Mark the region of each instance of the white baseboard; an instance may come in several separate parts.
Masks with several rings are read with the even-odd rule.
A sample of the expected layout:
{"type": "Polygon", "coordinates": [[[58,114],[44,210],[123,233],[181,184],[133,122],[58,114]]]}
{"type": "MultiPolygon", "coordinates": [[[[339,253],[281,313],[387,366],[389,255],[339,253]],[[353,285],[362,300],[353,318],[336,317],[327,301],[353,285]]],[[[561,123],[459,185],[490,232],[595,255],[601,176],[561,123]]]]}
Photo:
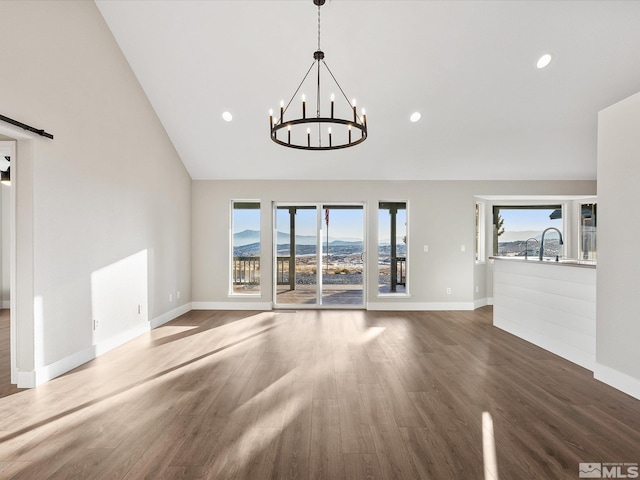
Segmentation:
{"type": "Polygon", "coordinates": [[[475,300],[473,303],[474,303],[474,309],[480,308],[485,306],[489,305],[488,300],[489,299],[485,297],[485,298],[475,300]]]}
{"type": "Polygon", "coordinates": [[[383,302],[367,302],[367,310],[378,311],[433,311],[456,310],[474,310],[474,302],[383,302]]]}
{"type": "Polygon", "coordinates": [[[34,388],[36,385],[36,376],[35,371],[17,371],[17,388],[34,388]]]}
{"type": "Polygon", "coordinates": [[[93,345],[94,355],[91,359],[92,359],[110,351],[132,340],[137,337],[150,331],[150,325],[146,322],[135,327],[112,336],[109,338],[93,345]]]}
{"type": "Polygon", "coordinates": [[[640,380],[610,367],[601,364],[596,362],[594,372],[594,378],[635,398],[640,400],[640,380]]]}
{"type": "Polygon", "coordinates": [[[487,297],[487,305],[489,305],[493,306],[494,304],[494,298],[492,297],[487,297]]]}
{"type": "Polygon", "coordinates": [[[115,335],[109,338],[66,357],[53,363],[38,368],[34,371],[19,371],[17,379],[19,388],[32,388],[55,378],[75,368],[148,332],[152,329],[170,321],[191,310],[191,303],[187,303],[155,318],[149,322],[145,322],[135,327],[115,335]]]}
{"type": "Polygon", "coordinates": [[[189,302],[159,316],[151,320],[150,319],[150,323],[151,329],[154,329],[192,310],[192,304],[193,303],[189,302]]]}
{"type": "Polygon", "coordinates": [[[149,331],[150,326],[146,323],[115,335],[96,344],[74,353],[62,359],[47,365],[38,368],[33,372],[18,372],[18,388],[31,388],[51,380],[85,363],[90,361],[107,352],[149,331]]]}
{"type": "Polygon", "coordinates": [[[273,309],[273,305],[272,302],[251,302],[244,301],[240,302],[192,302],[192,310],[253,310],[268,311],[273,309]]]}
{"type": "Polygon", "coordinates": [[[35,384],[34,386],[40,385],[77,367],[97,357],[96,349],[97,345],[92,346],[82,350],[62,359],[51,364],[40,367],[34,372],[35,384]]]}

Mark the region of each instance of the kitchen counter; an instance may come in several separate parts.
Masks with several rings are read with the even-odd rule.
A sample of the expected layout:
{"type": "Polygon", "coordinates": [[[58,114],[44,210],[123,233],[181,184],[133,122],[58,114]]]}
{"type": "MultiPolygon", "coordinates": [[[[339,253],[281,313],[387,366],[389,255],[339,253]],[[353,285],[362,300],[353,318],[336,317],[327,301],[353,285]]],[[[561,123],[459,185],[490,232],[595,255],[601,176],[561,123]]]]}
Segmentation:
{"type": "Polygon", "coordinates": [[[591,261],[569,260],[540,260],[536,257],[492,257],[494,285],[494,301],[493,322],[495,326],[513,334],[588,369],[593,371],[595,363],[596,293],[596,263],[591,261]]]}
{"type": "Polygon", "coordinates": [[[569,266],[574,266],[586,268],[596,268],[598,263],[594,260],[564,259],[560,259],[556,261],[550,258],[546,258],[542,261],[536,256],[531,256],[527,257],[521,256],[496,256],[492,257],[488,257],[492,260],[518,261],[530,263],[535,263],[548,265],[569,266]]]}

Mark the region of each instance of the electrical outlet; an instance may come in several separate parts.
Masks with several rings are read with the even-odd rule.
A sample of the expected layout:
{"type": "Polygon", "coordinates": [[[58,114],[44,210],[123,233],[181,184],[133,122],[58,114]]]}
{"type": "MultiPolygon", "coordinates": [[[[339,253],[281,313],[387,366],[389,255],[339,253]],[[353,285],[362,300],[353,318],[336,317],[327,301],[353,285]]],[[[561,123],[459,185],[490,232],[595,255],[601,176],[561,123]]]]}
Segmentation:
{"type": "Polygon", "coordinates": [[[173,300],[173,294],[170,293],[169,296],[169,302],[172,302],[173,300]]]}
{"type": "Polygon", "coordinates": [[[446,292],[448,295],[451,294],[451,288],[447,288],[446,291],[446,292]]]}
{"type": "Polygon", "coordinates": [[[478,293],[479,293],[479,287],[477,284],[475,287],[475,292],[478,293]]]}
{"type": "Polygon", "coordinates": [[[428,245],[424,245],[424,252],[428,252],[428,245]]]}
{"type": "Polygon", "coordinates": [[[137,307],[137,312],[139,315],[142,314],[142,305],[139,304],[137,307]]]}
{"type": "Polygon", "coordinates": [[[461,246],[461,252],[465,252],[466,250],[466,248],[464,244],[462,245],[461,246]]]}
{"type": "Polygon", "coordinates": [[[93,324],[93,329],[96,330],[98,329],[99,325],[99,320],[95,319],[94,319],[93,324]]]}
{"type": "Polygon", "coordinates": [[[177,291],[176,298],[179,299],[181,298],[181,292],[179,291],[177,291]]]}

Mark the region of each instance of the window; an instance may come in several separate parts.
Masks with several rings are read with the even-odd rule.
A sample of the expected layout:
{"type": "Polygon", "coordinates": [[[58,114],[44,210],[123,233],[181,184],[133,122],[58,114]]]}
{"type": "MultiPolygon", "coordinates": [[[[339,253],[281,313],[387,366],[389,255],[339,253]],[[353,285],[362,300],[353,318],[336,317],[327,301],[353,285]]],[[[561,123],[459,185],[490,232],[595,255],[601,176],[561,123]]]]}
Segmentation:
{"type": "Polygon", "coordinates": [[[485,236],[485,202],[476,202],[475,207],[475,258],[476,262],[481,263],[486,261],[485,236]]]}
{"type": "MultiPolygon", "coordinates": [[[[536,205],[532,206],[493,206],[493,237],[494,241],[493,248],[494,255],[505,256],[535,256],[539,254],[540,241],[543,231],[549,227],[554,227],[562,233],[563,222],[562,205],[536,205]]],[[[560,235],[554,231],[550,231],[545,236],[544,257],[562,256],[564,247],[560,243],[560,235]]]]}
{"type": "Polygon", "coordinates": [[[378,247],[379,293],[386,294],[407,293],[407,267],[408,263],[407,252],[407,202],[380,202],[378,220],[378,247]]]}
{"type": "Polygon", "coordinates": [[[231,294],[260,294],[260,255],[261,251],[260,230],[260,203],[252,201],[232,201],[232,226],[231,281],[231,294]]]}
{"type": "Polygon", "coordinates": [[[597,260],[596,240],[597,216],[597,203],[592,203],[590,204],[582,204],[580,209],[581,213],[580,234],[580,255],[583,260],[597,260]]]}

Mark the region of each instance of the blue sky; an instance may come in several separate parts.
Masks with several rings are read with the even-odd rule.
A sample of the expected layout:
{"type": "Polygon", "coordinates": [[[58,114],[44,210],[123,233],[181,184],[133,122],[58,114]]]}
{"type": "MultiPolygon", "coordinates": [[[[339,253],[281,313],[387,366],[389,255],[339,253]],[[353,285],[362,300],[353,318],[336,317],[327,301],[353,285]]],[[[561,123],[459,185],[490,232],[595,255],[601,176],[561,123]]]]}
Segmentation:
{"type": "MultiPolygon", "coordinates": [[[[531,209],[502,209],[501,214],[504,219],[504,226],[506,231],[542,231],[551,225],[562,230],[562,219],[550,220],[549,216],[554,209],[537,210],[531,209]]],[[[334,238],[362,238],[363,210],[330,210],[329,235],[334,238]]],[[[246,230],[260,230],[260,210],[235,210],[233,222],[234,233],[246,230]]],[[[298,235],[316,235],[316,219],[314,210],[299,210],[297,216],[296,230],[298,235]]],[[[389,232],[389,214],[383,210],[378,213],[379,225],[379,238],[388,240],[389,232]]],[[[288,210],[279,210],[277,219],[280,231],[288,231],[288,210]]],[[[406,211],[398,211],[398,235],[401,239],[405,231],[406,211]]],[[[322,220],[324,229],[324,211],[322,211],[322,220]]]]}
{"type": "MultiPolygon", "coordinates": [[[[329,235],[333,238],[360,239],[363,237],[363,209],[331,209],[329,217],[329,235]]],[[[234,234],[246,230],[260,230],[260,210],[234,210],[233,227],[234,234]]],[[[316,217],[315,210],[300,209],[297,214],[296,223],[296,234],[301,235],[316,235],[316,217]]],[[[388,210],[380,210],[378,215],[379,225],[379,238],[388,241],[390,225],[388,210]]],[[[287,232],[289,225],[289,214],[287,210],[277,210],[277,223],[279,231],[287,232]]],[[[406,233],[406,210],[400,210],[397,216],[397,233],[400,241],[406,233]]],[[[324,211],[323,209],[322,216],[323,230],[326,229],[324,211]]]]}
{"type": "Polygon", "coordinates": [[[247,230],[260,230],[260,210],[256,209],[234,209],[233,214],[233,234],[247,230]]]}
{"type": "Polygon", "coordinates": [[[549,216],[554,209],[546,209],[542,210],[534,209],[513,209],[509,210],[501,209],[500,211],[501,215],[504,220],[504,225],[505,231],[537,231],[541,232],[548,227],[552,226],[562,230],[562,219],[550,220],[549,216]]]}
{"type": "MultiPolygon", "coordinates": [[[[362,238],[363,234],[363,209],[345,210],[330,210],[329,235],[335,238],[351,238],[355,239],[362,238]]],[[[246,230],[260,230],[260,214],[259,210],[243,210],[234,210],[233,227],[233,233],[237,233],[246,230]]],[[[315,210],[310,210],[302,209],[298,211],[296,218],[296,233],[299,235],[315,235],[317,230],[316,225],[316,215],[315,210]]],[[[289,215],[288,210],[277,210],[277,218],[278,230],[284,232],[288,231],[289,223],[289,215]]],[[[322,215],[323,229],[325,228],[324,219],[324,209],[322,215]]]]}
{"type": "MultiPolygon", "coordinates": [[[[329,215],[329,235],[333,238],[362,239],[363,235],[363,209],[345,210],[332,209],[329,215]]],[[[298,210],[296,217],[296,235],[315,235],[317,230],[316,223],[316,214],[315,210],[298,210]]],[[[287,210],[278,210],[277,217],[278,231],[288,231],[289,221],[289,215],[287,210]]],[[[322,217],[322,221],[323,235],[326,235],[325,214],[323,209],[321,213],[322,217]]]]}

